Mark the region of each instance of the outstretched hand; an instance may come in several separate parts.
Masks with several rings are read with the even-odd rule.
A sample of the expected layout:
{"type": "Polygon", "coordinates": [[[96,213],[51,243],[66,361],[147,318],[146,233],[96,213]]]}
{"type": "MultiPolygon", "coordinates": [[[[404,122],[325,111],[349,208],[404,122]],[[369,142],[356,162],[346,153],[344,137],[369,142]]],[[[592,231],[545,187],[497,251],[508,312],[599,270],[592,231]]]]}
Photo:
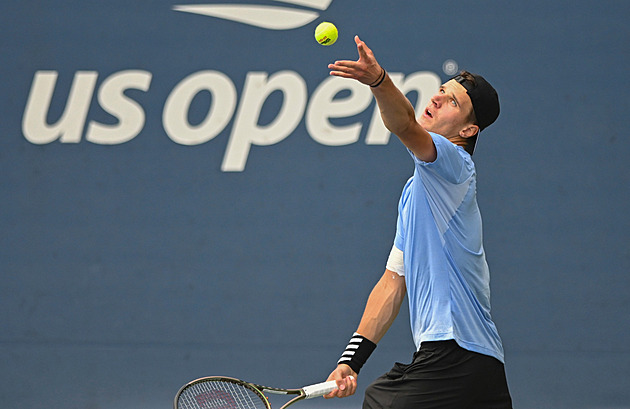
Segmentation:
{"type": "Polygon", "coordinates": [[[358,61],[345,60],[341,60],[329,65],[330,75],[357,80],[362,83],[368,85],[377,82],[382,73],[382,69],[376,60],[371,49],[356,35],[354,39],[357,46],[359,57],[358,61]]]}

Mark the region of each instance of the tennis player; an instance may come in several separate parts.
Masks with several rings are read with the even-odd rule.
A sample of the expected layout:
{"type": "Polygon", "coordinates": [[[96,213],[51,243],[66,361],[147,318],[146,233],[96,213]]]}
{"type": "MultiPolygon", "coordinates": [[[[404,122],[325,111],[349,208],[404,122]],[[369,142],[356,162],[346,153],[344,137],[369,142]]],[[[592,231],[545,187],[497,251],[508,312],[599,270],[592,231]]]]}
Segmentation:
{"type": "Polygon", "coordinates": [[[394,84],[364,42],[357,35],[355,39],[359,55],[358,61],[338,61],[329,65],[330,75],[357,80],[371,87],[385,125],[407,148],[415,166],[414,173],[404,187],[399,202],[396,235],[384,274],[371,292],[358,328],[328,379],[337,381],[339,388],[325,397],[345,397],[355,393],[359,371],[397,316],[404,297],[408,293],[412,332],[417,349],[410,364],[396,363],[394,367],[367,387],[362,408],[400,408],[507,409],[512,407],[505,373],[502,343],[490,314],[489,272],[482,243],[482,223],[476,197],[476,170],[471,157],[479,132],[494,122],[499,114],[499,101],[495,89],[481,76],[464,71],[441,86],[424,111],[417,116],[410,102],[394,84]]]}

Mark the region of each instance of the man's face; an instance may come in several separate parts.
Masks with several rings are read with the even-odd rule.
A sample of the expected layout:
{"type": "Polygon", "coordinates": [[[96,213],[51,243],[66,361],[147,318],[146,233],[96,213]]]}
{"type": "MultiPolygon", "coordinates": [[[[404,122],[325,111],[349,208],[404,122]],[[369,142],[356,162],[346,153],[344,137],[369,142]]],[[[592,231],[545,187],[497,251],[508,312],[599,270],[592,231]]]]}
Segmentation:
{"type": "Polygon", "coordinates": [[[450,80],[441,86],[437,93],[432,97],[429,103],[418,119],[420,124],[428,131],[436,133],[448,138],[458,136],[460,131],[470,124],[469,119],[472,108],[472,103],[464,87],[454,80],[450,80]]]}

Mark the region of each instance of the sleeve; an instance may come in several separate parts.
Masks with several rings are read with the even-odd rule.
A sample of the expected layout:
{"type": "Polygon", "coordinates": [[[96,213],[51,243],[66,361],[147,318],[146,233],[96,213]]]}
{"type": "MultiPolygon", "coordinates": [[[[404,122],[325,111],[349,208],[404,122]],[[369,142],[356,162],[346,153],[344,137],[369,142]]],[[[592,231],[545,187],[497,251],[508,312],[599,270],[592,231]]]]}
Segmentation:
{"type": "Polygon", "coordinates": [[[415,163],[416,167],[423,168],[434,173],[452,184],[459,184],[463,183],[470,178],[474,171],[474,165],[470,156],[464,149],[454,144],[444,137],[434,133],[430,133],[437,151],[437,157],[435,161],[431,162],[425,162],[419,159],[410,151],[415,163]]]}
{"type": "Polygon", "coordinates": [[[454,144],[442,136],[435,134],[431,134],[438,153],[436,160],[432,162],[425,162],[420,160],[413,155],[418,179],[424,191],[435,222],[440,234],[444,234],[448,228],[450,222],[470,191],[472,185],[474,190],[475,176],[475,168],[470,155],[462,148],[454,144]]]}
{"type": "Polygon", "coordinates": [[[405,276],[404,267],[404,256],[403,251],[397,248],[395,244],[392,247],[391,251],[386,264],[386,268],[391,271],[398,274],[400,276],[405,276]]]}
{"type": "Polygon", "coordinates": [[[405,240],[405,224],[404,220],[405,216],[405,204],[409,199],[411,188],[413,181],[414,177],[409,178],[404,187],[401,194],[398,205],[398,212],[395,238],[394,242],[394,246],[404,252],[405,240]]]}

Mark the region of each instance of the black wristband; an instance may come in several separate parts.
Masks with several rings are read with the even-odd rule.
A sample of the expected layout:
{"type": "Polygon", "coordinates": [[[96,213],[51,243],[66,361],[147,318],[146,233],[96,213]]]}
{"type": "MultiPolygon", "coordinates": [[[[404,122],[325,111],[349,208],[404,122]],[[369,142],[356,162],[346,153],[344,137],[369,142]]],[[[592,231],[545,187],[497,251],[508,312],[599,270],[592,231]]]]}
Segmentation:
{"type": "Polygon", "coordinates": [[[385,69],[381,67],[382,68],[382,72],[378,79],[369,85],[371,87],[378,87],[384,80],[386,76],[386,71],[385,69]]]}
{"type": "Polygon", "coordinates": [[[360,370],[377,346],[375,343],[355,332],[344,352],[337,363],[340,364],[347,364],[354,372],[358,374],[360,370]]]}

